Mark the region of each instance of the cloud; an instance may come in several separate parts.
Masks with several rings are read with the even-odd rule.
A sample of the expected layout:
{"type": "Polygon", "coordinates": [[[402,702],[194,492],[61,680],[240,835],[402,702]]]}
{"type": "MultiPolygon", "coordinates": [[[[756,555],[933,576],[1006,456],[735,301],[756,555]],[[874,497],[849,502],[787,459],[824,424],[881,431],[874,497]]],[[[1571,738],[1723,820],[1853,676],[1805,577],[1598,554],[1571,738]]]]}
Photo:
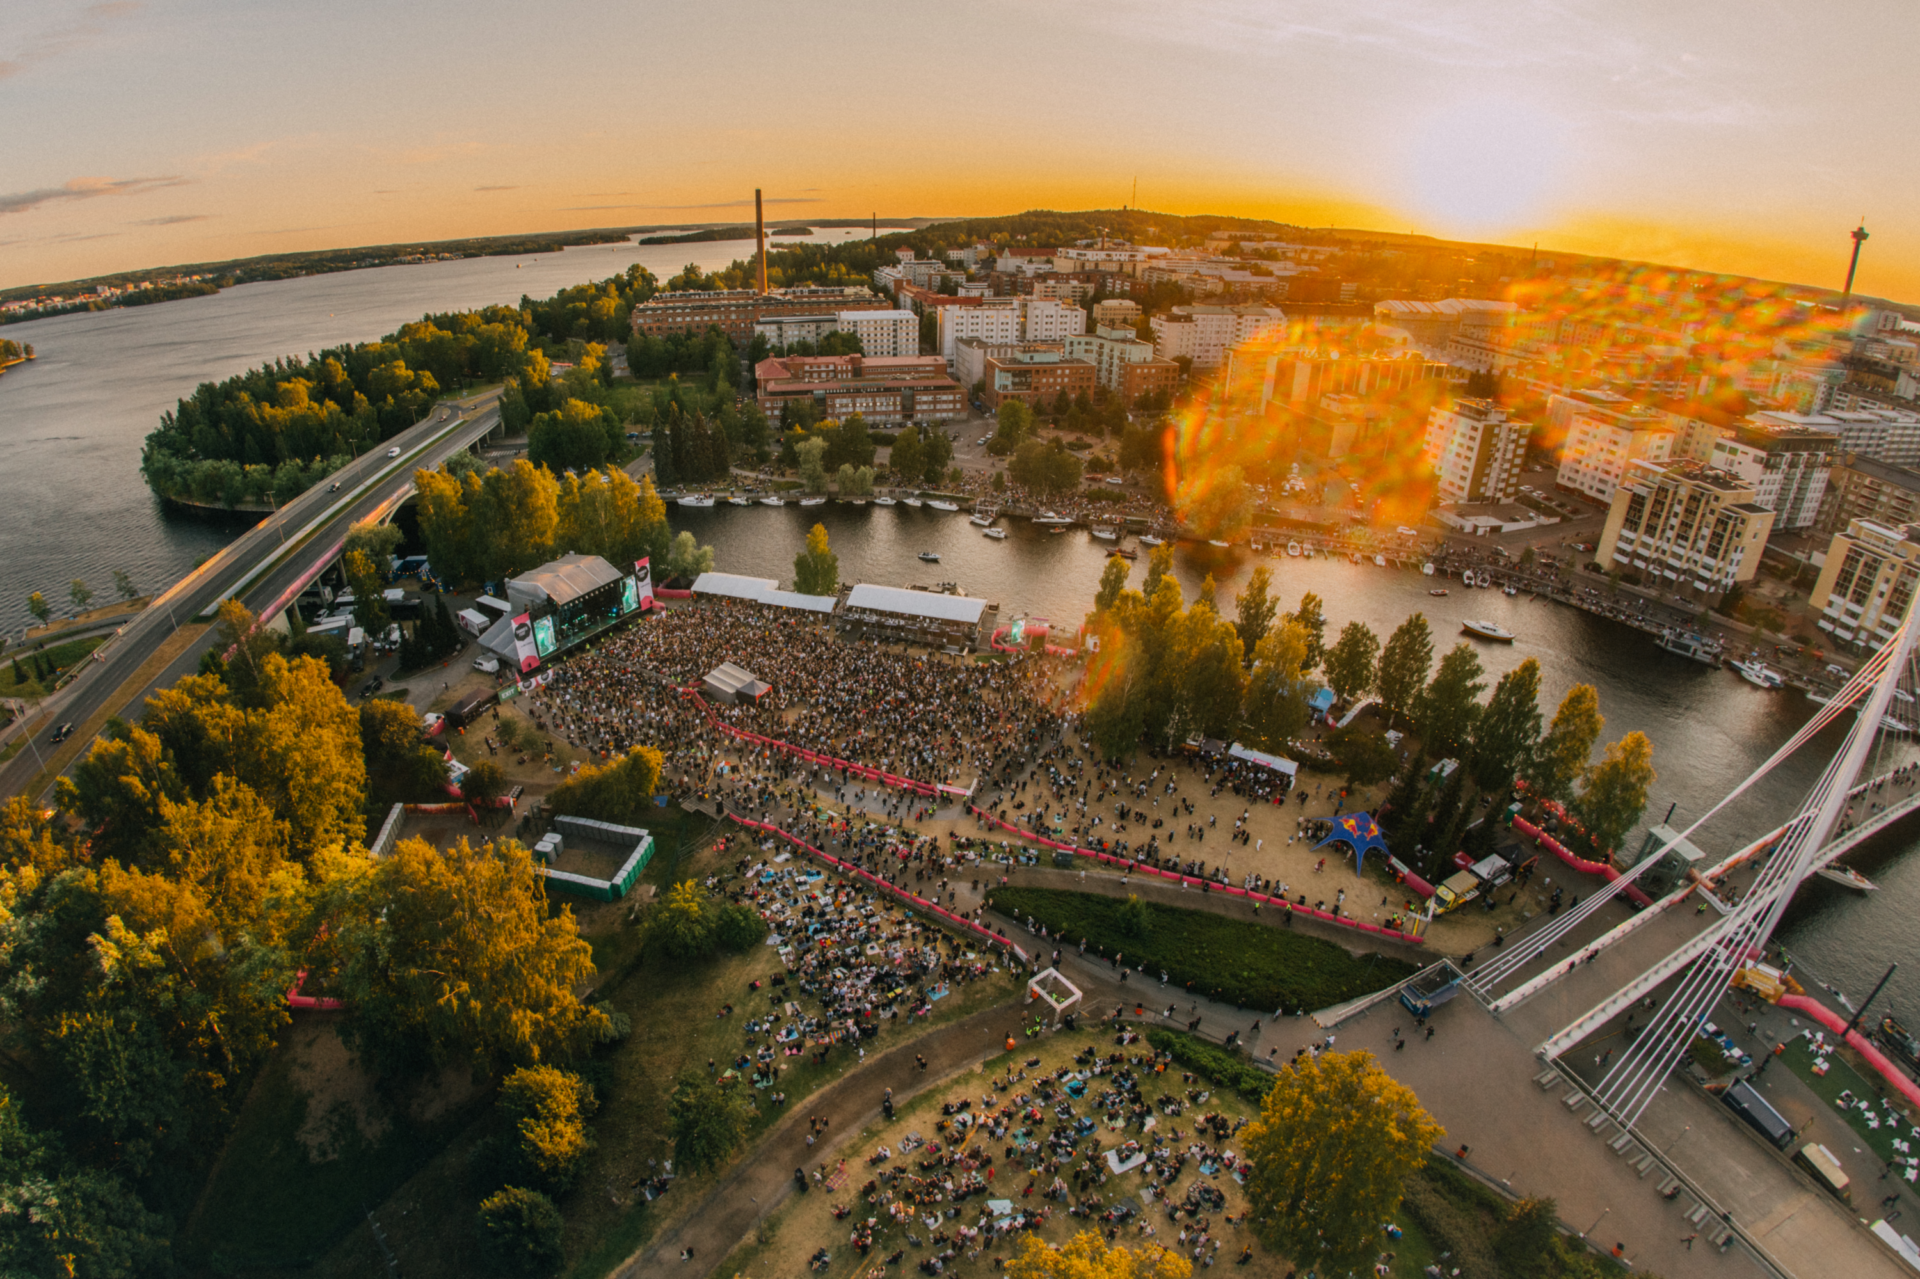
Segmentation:
{"type": "MultiPolygon", "coordinates": [[[[628,209],[678,211],[753,207],[754,200],[744,199],[713,203],[665,205],[657,204],[631,204],[576,206],[565,206],[557,211],[604,211],[628,209]]],[[[763,201],[768,205],[825,203],[822,198],[768,198],[763,201]]]]}
{"type": "Polygon", "coordinates": [[[87,6],[75,19],[30,36],[13,56],[0,59],[0,79],[5,79],[23,72],[34,65],[55,59],[93,42],[102,36],[113,22],[129,16],[144,6],[136,0],[111,0],[87,6]]]}
{"type": "Polygon", "coordinates": [[[197,214],[193,215],[170,215],[137,221],[132,225],[159,227],[193,222],[210,219],[213,215],[197,214]]]}
{"type": "Polygon", "coordinates": [[[12,193],[0,193],[0,215],[25,212],[45,204],[62,201],[83,200],[112,195],[135,195],[158,189],[186,184],[191,180],[175,174],[171,176],[117,179],[84,177],[74,179],[59,187],[41,188],[12,193]]]}

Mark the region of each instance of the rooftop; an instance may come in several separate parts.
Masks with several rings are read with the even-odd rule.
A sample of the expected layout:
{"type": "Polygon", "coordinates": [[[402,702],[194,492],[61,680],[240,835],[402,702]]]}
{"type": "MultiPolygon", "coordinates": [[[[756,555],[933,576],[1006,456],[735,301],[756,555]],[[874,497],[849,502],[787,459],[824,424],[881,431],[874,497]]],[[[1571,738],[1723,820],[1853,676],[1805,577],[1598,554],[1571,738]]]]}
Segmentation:
{"type": "Polygon", "coordinates": [[[599,556],[574,554],[561,557],[513,579],[513,584],[521,589],[539,591],[556,605],[563,605],[620,580],[623,574],[599,556]]]}
{"type": "Polygon", "coordinates": [[[846,608],[977,624],[986,607],[986,601],[975,597],[958,596],[867,584],[853,586],[846,600],[846,608]]]}

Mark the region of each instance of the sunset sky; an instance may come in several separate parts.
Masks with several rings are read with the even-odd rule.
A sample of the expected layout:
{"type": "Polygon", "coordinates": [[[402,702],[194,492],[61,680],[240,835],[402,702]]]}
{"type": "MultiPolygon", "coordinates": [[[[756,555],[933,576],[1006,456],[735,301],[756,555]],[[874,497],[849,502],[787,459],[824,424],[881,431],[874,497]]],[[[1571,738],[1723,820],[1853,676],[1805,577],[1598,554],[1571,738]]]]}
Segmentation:
{"type": "Polygon", "coordinates": [[[982,214],[1122,205],[1137,176],[1142,207],[1181,213],[1220,212],[1531,244],[1839,287],[1855,221],[1870,229],[1858,290],[1920,302],[1920,177],[1906,160],[1915,112],[1905,100],[1920,18],[1912,0],[1860,0],[1843,7],[1764,0],[1448,0],[1352,0],[1336,5],[1267,0],[1105,0],[1097,5],[709,0],[702,4],[363,0],[123,0],[86,4],[15,5],[0,35],[0,286],[284,250],[750,216],[752,188],[767,189],[770,217],[982,214]]]}

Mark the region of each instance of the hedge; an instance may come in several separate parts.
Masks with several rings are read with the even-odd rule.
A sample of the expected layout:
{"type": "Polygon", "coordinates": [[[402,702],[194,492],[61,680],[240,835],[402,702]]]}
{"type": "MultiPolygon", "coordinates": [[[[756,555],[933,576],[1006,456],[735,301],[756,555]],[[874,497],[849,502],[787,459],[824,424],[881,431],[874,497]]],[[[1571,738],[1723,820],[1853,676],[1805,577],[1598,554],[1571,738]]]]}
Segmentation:
{"type": "Polygon", "coordinates": [[[1074,946],[1082,941],[1103,957],[1117,953],[1143,980],[1139,997],[1151,1003],[1158,988],[1152,981],[1164,970],[1173,985],[1246,1008],[1294,1013],[1329,1007],[1382,989],[1412,976],[1418,969],[1406,961],[1376,953],[1354,955],[1336,943],[1282,927],[1145,902],[1146,931],[1134,931],[1122,915],[1125,899],[1050,889],[999,888],[989,897],[990,906],[1022,922],[1030,916],[1046,927],[1057,945],[1074,946]]]}
{"type": "Polygon", "coordinates": [[[1147,1040],[1155,1049],[1166,1052],[1179,1064],[1205,1077],[1217,1087],[1230,1088],[1255,1105],[1261,1105],[1273,1088],[1274,1075],[1262,1070],[1230,1051],[1183,1032],[1153,1028],[1147,1034],[1147,1040]]]}

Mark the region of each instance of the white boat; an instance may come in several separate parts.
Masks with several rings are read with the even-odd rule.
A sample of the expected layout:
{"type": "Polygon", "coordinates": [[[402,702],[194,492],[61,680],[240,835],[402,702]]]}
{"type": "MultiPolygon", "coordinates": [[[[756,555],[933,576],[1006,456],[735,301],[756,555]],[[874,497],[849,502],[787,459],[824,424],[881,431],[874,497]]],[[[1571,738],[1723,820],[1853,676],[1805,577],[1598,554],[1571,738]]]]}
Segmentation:
{"type": "Polygon", "coordinates": [[[998,540],[1003,540],[1007,538],[1008,534],[1003,528],[991,527],[983,530],[984,536],[998,540]]]}
{"type": "Polygon", "coordinates": [[[868,499],[864,497],[843,497],[839,500],[851,504],[864,506],[868,499]]]}
{"type": "Polygon", "coordinates": [[[924,505],[922,500],[916,496],[909,496],[903,499],[904,504],[910,507],[919,508],[924,505]]]}
{"type": "Polygon", "coordinates": [[[1379,567],[1387,567],[1387,562],[1383,554],[1375,554],[1373,558],[1374,564],[1379,567]]]}
{"type": "Polygon", "coordinates": [[[926,505],[932,509],[947,512],[957,512],[959,509],[957,504],[941,500],[929,500],[926,505]]]}
{"type": "Polygon", "coordinates": [[[816,507],[825,504],[827,498],[819,496],[801,498],[799,505],[802,507],[816,507]]]}
{"type": "Polygon", "coordinates": [[[1863,875],[1849,867],[1827,866],[1818,869],[1815,873],[1822,878],[1858,892],[1864,893],[1878,891],[1879,886],[1863,875]]]}
{"type": "Polygon", "coordinates": [[[996,516],[992,513],[976,511],[971,517],[969,522],[976,526],[984,528],[991,526],[996,516]]]}
{"type": "Polygon", "coordinates": [[[1443,588],[1436,588],[1428,590],[1429,596],[1440,597],[1446,597],[1449,593],[1447,589],[1443,588]]]}
{"type": "Polygon", "coordinates": [[[1230,548],[1230,542],[1224,540],[1212,539],[1208,539],[1208,544],[1217,548],[1226,549],[1230,548]]]}
{"type": "Polygon", "coordinates": [[[677,505],[681,507],[694,508],[712,508],[715,504],[715,500],[712,496],[704,495],[690,495],[678,498],[677,505]]]}
{"type": "Polygon", "coordinates": [[[1430,577],[1434,575],[1435,571],[1434,566],[1432,562],[1425,562],[1422,567],[1422,574],[1430,577]]]}
{"type": "Polygon", "coordinates": [[[1301,547],[1299,543],[1290,541],[1287,545],[1287,553],[1289,557],[1299,557],[1301,554],[1301,547]]]}
{"type": "Polygon", "coordinates": [[[1312,558],[1316,550],[1310,543],[1302,546],[1302,555],[1306,558],[1312,558]]]}
{"type": "Polygon", "coordinates": [[[730,506],[743,507],[752,505],[752,499],[740,496],[730,496],[728,500],[730,506]]]}
{"type": "Polygon", "coordinates": [[[923,551],[918,554],[917,558],[926,562],[939,562],[940,558],[939,554],[931,551],[923,551]]]}
{"type": "Polygon", "coordinates": [[[1061,516],[1049,511],[1044,511],[1039,515],[1032,517],[1032,522],[1041,525],[1063,526],[1072,525],[1073,519],[1061,516]]]}
{"type": "Polygon", "coordinates": [[[1711,666],[1718,666],[1720,662],[1720,648],[1698,635],[1674,630],[1666,630],[1656,641],[1659,647],[1680,656],[1711,666]]]}
{"type": "Polygon", "coordinates": [[[882,496],[873,499],[874,505],[884,507],[891,507],[897,505],[897,500],[889,496],[882,496]]]}
{"type": "Polygon", "coordinates": [[[1261,544],[1256,541],[1252,541],[1250,544],[1250,548],[1252,552],[1257,553],[1262,549],[1261,544]]]}
{"type": "Polygon", "coordinates": [[[1097,526],[1090,530],[1094,538],[1106,541],[1118,541],[1118,531],[1109,527],[1097,526]]]}
{"type": "Polygon", "coordinates": [[[1503,589],[1503,594],[1509,597],[1516,597],[1519,593],[1517,587],[1509,585],[1503,589]]]}
{"type": "Polygon", "coordinates": [[[778,496],[767,496],[759,499],[759,504],[765,506],[778,508],[785,506],[785,500],[778,496]]]}
{"type": "Polygon", "coordinates": [[[1782,675],[1771,670],[1759,661],[1732,662],[1732,669],[1749,683],[1764,689],[1777,689],[1783,687],[1785,681],[1782,675]]]}
{"type": "Polygon", "coordinates": [[[1462,625],[1462,632],[1472,636],[1497,642],[1510,643],[1514,641],[1516,635],[1495,623],[1482,620],[1465,620],[1462,625]]]}
{"type": "Polygon", "coordinates": [[[1164,539],[1148,534],[1141,534],[1138,539],[1140,544],[1150,546],[1158,546],[1164,544],[1164,539]]]}

